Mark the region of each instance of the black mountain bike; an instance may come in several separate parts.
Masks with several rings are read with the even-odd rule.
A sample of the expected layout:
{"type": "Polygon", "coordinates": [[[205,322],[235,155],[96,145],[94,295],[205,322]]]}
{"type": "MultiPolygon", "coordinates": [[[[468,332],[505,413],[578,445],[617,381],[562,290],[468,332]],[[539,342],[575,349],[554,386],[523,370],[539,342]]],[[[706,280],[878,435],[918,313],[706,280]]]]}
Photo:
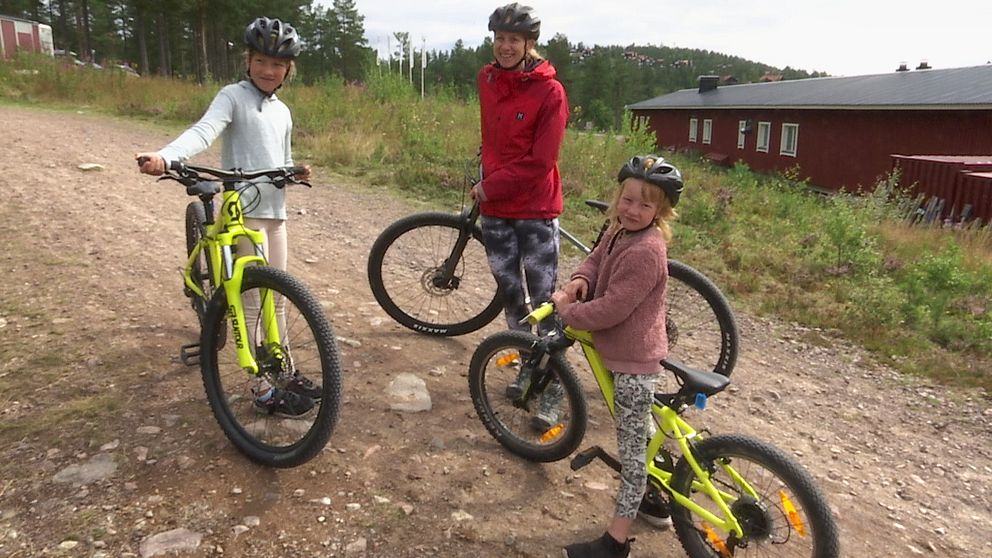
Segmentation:
{"type": "MultiPolygon", "coordinates": [[[[367,271],[370,286],[376,300],[387,314],[403,326],[421,333],[438,336],[456,336],[476,331],[493,321],[502,311],[502,297],[488,264],[481,230],[478,224],[479,212],[477,203],[457,214],[438,212],[419,213],[402,218],[386,228],[375,241],[370,252],[367,271]]],[[[729,376],[735,367],[739,346],[738,328],[729,303],[717,287],[701,273],[680,261],[669,259],[669,279],[667,291],[667,328],[670,356],[690,366],[729,376]]],[[[560,235],[587,255],[591,249],[562,227],[560,235]]],[[[605,211],[607,204],[596,200],[588,200],[589,206],[605,211]]],[[[593,246],[599,241],[606,229],[605,222],[593,246]]]]}

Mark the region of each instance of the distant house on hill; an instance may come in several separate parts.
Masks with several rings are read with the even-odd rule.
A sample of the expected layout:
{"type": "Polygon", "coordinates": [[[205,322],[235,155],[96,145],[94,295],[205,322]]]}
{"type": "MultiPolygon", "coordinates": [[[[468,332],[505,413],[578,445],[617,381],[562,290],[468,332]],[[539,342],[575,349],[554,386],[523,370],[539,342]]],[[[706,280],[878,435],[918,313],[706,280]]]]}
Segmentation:
{"type": "Polygon", "coordinates": [[[661,147],[699,152],[720,163],[746,162],[753,170],[781,171],[798,167],[800,177],[808,178],[813,185],[829,190],[870,187],[893,167],[892,155],[992,155],[992,64],[974,67],[896,71],[886,74],[776,81],[765,83],[720,86],[720,76],[701,76],[699,89],[687,89],[629,105],[635,117],[645,118],[661,147]]]}

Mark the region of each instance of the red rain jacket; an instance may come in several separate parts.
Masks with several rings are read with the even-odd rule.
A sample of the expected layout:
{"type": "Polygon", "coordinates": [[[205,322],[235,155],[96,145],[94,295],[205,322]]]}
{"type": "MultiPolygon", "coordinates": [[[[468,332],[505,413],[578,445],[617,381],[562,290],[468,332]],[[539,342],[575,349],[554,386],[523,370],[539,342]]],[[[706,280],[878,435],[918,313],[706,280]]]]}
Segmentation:
{"type": "Polygon", "coordinates": [[[480,207],[482,215],[512,219],[551,219],[561,214],[563,208],[562,187],[557,162],[568,117],[568,103],[563,86],[555,79],[556,69],[547,61],[542,61],[532,69],[523,71],[504,70],[494,63],[482,68],[477,76],[481,114],[483,183],[483,199],[480,207]]]}

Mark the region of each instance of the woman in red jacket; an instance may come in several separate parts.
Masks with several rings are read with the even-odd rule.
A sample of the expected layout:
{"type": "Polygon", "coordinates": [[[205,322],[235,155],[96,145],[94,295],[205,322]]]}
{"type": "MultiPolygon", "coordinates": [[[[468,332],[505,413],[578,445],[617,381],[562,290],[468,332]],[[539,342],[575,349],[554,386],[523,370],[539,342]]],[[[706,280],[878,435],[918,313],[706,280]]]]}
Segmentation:
{"type": "MultiPolygon", "coordinates": [[[[503,306],[509,329],[529,331],[529,326],[518,323],[527,315],[527,294],[535,302],[549,300],[555,286],[559,252],[559,228],[557,219],[563,209],[562,188],[557,163],[568,117],[568,103],[562,84],[555,79],[556,69],[534,49],[540,32],[540,20],[530,7],[512,3],[496,9],[489,18],[489,30],[494,32],[494,62],[482,68],[477,77],[481,114],[483,180],[472,189],[472,197],[480,202],[481,224],[490,267],[504,294],[503,306]]],[[[557,424],[560,386],[554,385],[546,391],[533,426],[541,431],[557,424]]],[[[520,377],[506,389],[510,398],[521,394],[529,378],[520,377]]]]}

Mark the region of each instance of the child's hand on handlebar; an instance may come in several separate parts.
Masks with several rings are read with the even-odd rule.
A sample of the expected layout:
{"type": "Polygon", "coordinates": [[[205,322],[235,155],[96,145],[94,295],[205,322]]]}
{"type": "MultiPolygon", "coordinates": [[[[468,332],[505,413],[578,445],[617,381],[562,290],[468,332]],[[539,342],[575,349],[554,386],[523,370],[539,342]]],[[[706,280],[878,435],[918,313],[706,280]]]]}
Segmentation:
{"type": "Polygon", "coordinates": [[[302,165],[306,172],[297,174],[293,176],[294,179],[302,182],[306,182],[310,180],[312,174],[310,165],[302,165]]]}
{"type": "Polygon", "coordinates": [[[138,163],[140,172],[147,174],[158,176],[164,174],[165,170],[165,161],[158,153],[152,152],[143,152],[135,154],[135,159],[138,163]]]}
{"type": "Polygon", "coordinates": [[[587,299],[589,283],[584,278],[576,277],[564,286],[561,291],[569,304],[587,299]]]}
{"type": "Polygon", "coordinates": [[[560,309],[570,304],[575,302],[575,298],[564,290],[560,290],[555,292],[551,294],[551,299],[555,306],[555,307],[560,309]]]}

